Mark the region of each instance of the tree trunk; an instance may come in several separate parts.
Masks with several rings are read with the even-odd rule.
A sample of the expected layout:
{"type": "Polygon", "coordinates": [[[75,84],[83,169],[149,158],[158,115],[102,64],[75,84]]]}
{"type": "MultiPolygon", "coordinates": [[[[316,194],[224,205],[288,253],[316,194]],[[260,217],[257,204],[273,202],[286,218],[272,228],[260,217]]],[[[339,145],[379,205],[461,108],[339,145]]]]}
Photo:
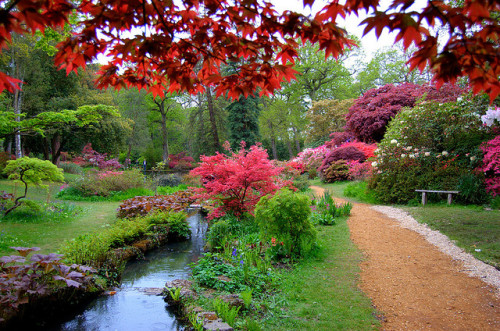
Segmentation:
{"type": "Polygon", "coordinates": [[[51,159],[50,154],[50,147],[49,149],[50,142],[48,138],[46,137],[44,137],[43,140],[43,150],[44,158],[45,160],[49,160],[51,159]]]}
{"type": "Polygon", "coordinates": [[[297,152],[297,154],[300,153],[301,150],[300,145],[300,140],[299,142],[297,135],[298,137],[298,133],[297,130],[295,126],[292,126],[292,127],[294,134],[294,138],[296,146],[297,152]]]}
{"type": "Polygon", "coordinates": [[[294,154],[292,150],[292,146],[290,140],[287,140],[287,144],[290,158],[290,160],[294,158],[294,154]]]}
{"type": "Polygon", "coordinates": [[[268,119],[268,126],[270,130],[270,135],[271,145],[272,149],[273,159],[277,160],[278,159],[277,152],[276,140],[273,126],[271,120],[268,119]]]}
{"type": "Polygon", "coordinates": [[[161,125],[162,135],[163,156],[163,162],[168,165],[169,153],[168,140],[168,136],[166,122],[166,113],[164,110],[164,104],[162,103],[161,117],[162,119],[161,125]]]}
{"type": "Polygon", "coordinates": [[[221,151],[221,147],[218,135],[218,130],[217,130],[215,114],[215,109],[213,104],[213,100],[210,88],[207,88],[206,92],[207,102],[210,119],[212,130],[212,134],[214,143],[214,147],[216,151],[221,151]]]}
{"type": "MultiPolygon", "coordinates": [[[[20,118],[22,103],[22,91],[18,90],[16,90],[14,94],[14,111],[16,115],[16,119],[15,117],[16,122],[20,122],[20,118]]],[[[20,158],[23,156],[22,152],[21,137],[21,133],[16,130],[15,137],[15,152],[16,158],[20,158]]],[[[22,89],[22,85],[21,83],[21,87],[22,89]]],[[[18,70],[17,68],[16,71],[18,70]]]]}
{"type": "Polygon", "coordinates": [[[52,163],[57,166],[59,165],[61,152],[62,146],[61,139],[61,135],[57,132],[52,139],[52,143],[51,147],[52,151],[52,163]]]}

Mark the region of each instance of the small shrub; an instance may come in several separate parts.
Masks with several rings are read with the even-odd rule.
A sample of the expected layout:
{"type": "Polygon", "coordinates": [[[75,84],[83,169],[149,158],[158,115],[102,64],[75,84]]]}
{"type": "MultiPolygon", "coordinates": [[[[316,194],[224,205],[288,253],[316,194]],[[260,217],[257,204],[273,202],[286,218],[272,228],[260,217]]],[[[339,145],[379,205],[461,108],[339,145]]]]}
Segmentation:
{"type": "MultiPolygon", "coordinates": [[[[137,168],[132,170],[122,171],[107,171],[101,172],[93,171],[89,171],[83,176],[77,180],[69,184],[70,191],[71,195],[80,195],[85,197],[96,196],[107,197],[111,195],[115,192],[125,191],[129,189],[138,188],[144,188],[144,177],[137,168]]],[[[62,197],[65,194],[61,194],[62,197]]]]}
{"type": "Polygon", "coordinates": [[[155,181],[158,187],[174,187],[179,185],[182,183],[182,179],[179,175],[175,174],[168,174],[166,175],[161,175],[155,176],[155,181]]]}
{"type": "Polygon", "coordinates": [[[207,242],[208,246],[212,249],[216,249],[222,247],[225,243],[231,236],[233,232],[233,228],[229,220],[225,219],[220,219],[210,226],[209,231],[207,234],[207,242]]]}
{"type": "Polygon", "coordinates": [[[479,169],[483,172],[486,178],[486,189],[494,196],[500,195],[500,134],[493,139],[483,144],[481,148],[484,153],[483,164],[479,169]]]}
{"type": "Polygon", "coordinates": [[[482,204],[487,202],[490,198],[486,191],[483,176],[479,176],[473,173],[465,174],[459,178],[458,187],[459,195],[458,193],[457,199],[459,202],[471,204],[482,204]]]}
{"type": "Polygon", "coordinates": [[[283,242],[283,247],[287,256],[293,258],[305,255],[315,247],[316,237],[316,231],[309,218],[311,211],[309,205],[309,198],[302,194],[294,193],[287,189],[281,189],[274,197],[268,196],[263,197],[257,205],[255,212],[256,218],[261,228],[261,235],[263,239],[268,240],[272,238],[279,242],[283,242]]]}
{"type": "Polygon", "coordinates": [[[196,190],[199,194],[195,197],[202,199],[213,200],[219,205],[209,213],[208,218],[220,217],[229,212],[237,216],[247,213],[252,213],[257,203],[262,196],[269,194],[273,194],[280,188],[290,183],[281,181],[277,177],[281,172],[281,168],[274,167],[268,158],[267,152],[258,144],[250,147],[248,151],[242,146],[238,153],[232,152],[230,156],[218,153],[213,156],[202,156],[200,165],[190,172],[194,175],[198,175],[202,178],[203,188],[196,190]]]}
{"type": "Polygon", "coordinates": [[[63,169],[64,173],[67,174],[72,174],[81,175],[84,173],[82,167],[72,162],[61,162],[59,165],[60,168],[63,169]]]}
{"type": "Polygon", "coordinates": [[[182,238],[186,239],[190,237],[191,233],[191,230],[187,221],[188,215],[183,211],[176,212],[172,211],[155,211],[157,212],[150,213],[143,218],[148,224],[153,225],[168,225],[168,229],[169,235],[178,238],[182,238]]]}
{"type": "Polygon", "coordinates": [[[21,255],[4,256],[0,258],[0,298],[0,320],[13,315],[8,314],[19,310],[22,305],[31,301],[41,296],[49,295],[56,292],[59,289],[67,287],[86,287],[91,285],[93,269],[79,265],[66,265],[61,262],[61,255],[52,253],[47,255],[35,254],[28,260],[27,257],[30,252],[40,250],[38,248],[11,247],[21,255]]]}
{"type": "Polygon", "coordinates": [[[349,179],[349,167],[345,160],[338,160],[332,162],[327,168],[322,171],[321,177],[324,182],[328,183],[332,183],[338,181],[343,181],[349,179]]]}
{"type": "Polygon", "coordinates": [[[308,190],[310,185],[309,179],[307,174],[303,174],[303,175],[296,177],[293,182],[293,186],[299,190],[299,191],[304,192],[308,190]]]}
{"type": "Polygon", "coordinates": [[[341,160],[348,161],[353,161],[364,162],[366,159],[365,153],[354,146],[348,146],[344,147],[340,147],[333,150],[328,154],[327,154],[318,170],[321,175],[324,171],[330,167],[333,162],[341,160]]]}

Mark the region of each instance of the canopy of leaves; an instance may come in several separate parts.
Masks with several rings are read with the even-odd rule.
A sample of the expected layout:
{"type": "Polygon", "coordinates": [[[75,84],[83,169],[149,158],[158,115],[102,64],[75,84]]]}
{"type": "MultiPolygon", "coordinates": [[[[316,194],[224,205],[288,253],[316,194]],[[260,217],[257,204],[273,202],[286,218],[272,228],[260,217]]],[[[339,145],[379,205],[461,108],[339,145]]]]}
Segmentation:
{"type": "Polygon", "coordinates": [[[342,130],[346,123],[345,117],[353,103],[352,99],[340,101],[336,100],[323,100],[313,103],[313,106],[306,112],[306,118],[309,122],[306,143],[322,140],[323,142],[327,140],[330,134],[333,132],[342,130]]]}
{"type": "Polygon", "coordinates": [[[19,180],[28,183],[38,185],[42,184],[42,181],[53,181],[60,182],[64,180],[63,171],[62,169],[58,168],[48,160],[42,160],[35,158],[24,157],[17,159],[8,161],[4,171],[4,173],[9,175],[8,179],[19,180]]]}
{"type": "MultiPolygon", "coordinates": [[[[59,44],[56,62],[70,72],[84,66],[102,53],[111,59],[102,69],[99,80],[100,87],[113,86],[117,87],[134,86],[147,89],[156,95],[169,91],[201,91],[207,86],[215,86],[218,96],[227,92],[229,97],[237,98],[242,94],[246,96],[259,88],[265,95],[280,87],[280,82],[294,77],[295,72],[291,67],[298,55],[296,49],[299,38],[317,45],[328,55],[338,56],[355,43],[335,23],[338,17],[344,18],[349,14],[370,13],[364,21],[366,34],[373,30],[378,37],[385,28],[396,33],[396,41],[402,41],[406,50],[413,43],[417,48],[409,61],[411,68],[423,69],[428,66],[439,86],[446,82],[454,82],[459,77],[468,76],[475,92],[486,91],[492,101],[500,92],[500,59],[498,52],[500,29],[495,13],[499,12],[498,0],[465,0],[461,2],[430,1],[418,12],[411,8],[413,1],[392,0],[387,9],[382,9],[378,0],[348,0],[343,4],[331,0],[313,18],[290,11],[278,13],[270,3],[242,0],[185,0],[180,2],[155,0],[138,2],[118,0],[102,1],[84,0],[75,5],[68,0],[25,0],[6,3],[1,8],[0,47],[5,47],[13,33],[30,33],[50,27],[62,27],[75,7],[82,17],[72,36],[59,44]],[[226,76],[221,74],[221,65],[240,58],[245,59],[236,73],[226,76]],[[441,26],[449,34],[442,47],[438,47],[438,34],[441,26]]],[[[0,90],[14,91],[19,81],[0,72],[0,90]]],[[[312,6],[315,0],[304,0],[304,5],[312,6]]]]}

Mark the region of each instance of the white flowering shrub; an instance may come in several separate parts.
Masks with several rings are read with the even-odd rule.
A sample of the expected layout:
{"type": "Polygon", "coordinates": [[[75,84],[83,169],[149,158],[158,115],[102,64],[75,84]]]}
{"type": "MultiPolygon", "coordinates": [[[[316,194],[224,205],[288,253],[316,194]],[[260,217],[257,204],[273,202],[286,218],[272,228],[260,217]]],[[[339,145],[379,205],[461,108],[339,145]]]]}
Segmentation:
{"type": "Polygon", "coordinates": [[[487,198],[484,188],[482,174],[475,170],[481,163],[483,154],[479,147],[483,141],[491,139],[492,135],[492,129],[483,125],[481,114],[486,113],[487,105],[477,98],[473,100],[462,100],[457,102],[441,104],[429,102],[422,103],[411,109],[406,109],[402,111],[390,122],[384,138],[378,146],[376,165],[376,170],[369,186],[374,189],[381,201],[388,203],[405,203],[419,197],[414,189],[459,190],[465,192],[463,196],[459,197],[464,202],[479,203],[487,198]]]}

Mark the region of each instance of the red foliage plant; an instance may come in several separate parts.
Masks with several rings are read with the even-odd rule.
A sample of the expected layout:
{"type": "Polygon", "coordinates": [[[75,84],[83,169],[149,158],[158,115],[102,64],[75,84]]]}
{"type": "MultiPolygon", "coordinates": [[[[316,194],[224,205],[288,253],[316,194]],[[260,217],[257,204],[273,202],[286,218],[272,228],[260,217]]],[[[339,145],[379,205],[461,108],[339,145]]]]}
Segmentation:
{"type": "Polygon", "coordinates": [[[351,141],[353,142],[348,142],[341,145],[340,147],[346,147],[351,146],[356,148],[364,153],[366,159],[373,157],[375,157],[374,153],[377,148],[377,144],[368,144],[356,141],[351,141]]]}
{"type": "Polygon", "coordinates": [[[169,157],[169,162],[168,164],[169,168],[178,170],[191,169],[192,169],[193,165],[194,161],[195,162],[193,158],[189,156],[188,155],[187,157],[185,152],[181,152],[177,154],[170,154],[169,157]]]}
{"type": "Polygon", "coordinates": [[[404,107],[414,107],[417,100],[425,94],[425,100],[441,102],[446,102],[455,101],[460,95],[464,93],[464,90],[450,84],[446,84],[438,90],[435,87],[426,85],[424,86],[409,83],[397,85],[389,84],[379,88],[369,90],[354,103],[346,117],[346,130],[352,133],[357,140],[368,143],[381,141],[385,133],[388,122],[404,107]]]}
{"type": "Polygon", "coordinates": [[[333,150],[328,154],[326,156],[321,165],[318,169],[318,174],[322,174],[330,167],[333,162],[340,160],[349,161],[353,161],[364,162],[366,159],[365,153],[354,146],[347,146],[343,147],[340,147],[333,150]]]}
{"type": "Polygon", "coordinates": [[[483,144],[481,148],[484,154],[483,163],[482,167],[479,168],[485,175],[486,190],[494,196],[500,196],[500,135],[493,139],[483,144]]]}
{"type": "Polygon", "coordinates": [[[201,162],[199,166],[191,171],[190,174],[200,176],[203,186],[198,191],[196,198],[209,199],[217,202],[218,206],[208,214],[208,219],[220,217],[229,212],[239,216],[246,212],[253,213],[255,206],[262,196],[273,194],[282,187],[291,183],[284,181],[277,179],[283,168],[274,167],[268,157],[267,151],[258,144],[250,147],[247,152],[242,142],[242,147],[237,153],[233,152],[229,156],[219,153],[212,156],[201,156],[201,162]]]}
{"type": "MultiPolygon", "coordinates": [[[[178,1],[92,0],[73,1],[67,0],[24,0],[6,2],[0,9],[0,48],[5,48],[14,33],[25,34],[44,31],[46,27],[61,28],[69,22],[70,15],[75,11],[81,14],[73,29],[74,33],[59,44],[55,62],[69,73],[85,66],[105,53],[110,61],[101,67],[97,84],[101,88],[112,86],[116,88],[130,87],[145,88],[156,96],[175,91],[201,92],[207,87],[213,87],[218,95],[227,94],[229,98],[237,99],[241,95],[249,95],[259,88],[262,94],[268,94],[279,88],[282,81],[292,79],[296,73],[292,66],[298,57],[298,39],[316,44],[329,56],[337,57],[356,44],[336,22],[336,18],[344,18],[348,15],[366,13],[364,35],[374,31],[378,38],[385,29],[396,34],[396,42],[401,41],[406,49],[415,44],[416,50],[408,61],[411,69],[431,68],[434,80],[440,85],[446,82],[455,82],[459,77],[468,76],[474,92],[486,91],[492,102],[500,92],[500,59],[498,52],[500,29],[496,15],[491,14],[499,11],[498,1],[470,0],[458,1],[426,1],[423,8],[417,11],[412,7],[413,1],[393,0],[383,6],[379,0],[364,0],[328,1],[313,17],[288,10],[279,13],[269,1],[227,0],[182,0],[178,1]],[[447,26],[448,35],[443,45],[438,45],[438,32],[437,26],[447,26]],[[230,61],[239,67],[233,74],[225,75],[222,67],[230,61]],[[145,35],[129,31],[147,31],[145,35]]],[[[19,89],[20,79],[0,72],[0,91],[19,89]]],[[[303,0],[304,6],[313,6],[316,0],[303,0]]]]}
{"type": "Polygon", "coordinates": [[[325,142],[325,144],[328,148],[332,149],[338,147],[343,144],[347,142],[355,140],[353,134],[349,132],[344,131],[342,132],[334,132],[329,135],[331,139],[330,141],[325,142]]]}

